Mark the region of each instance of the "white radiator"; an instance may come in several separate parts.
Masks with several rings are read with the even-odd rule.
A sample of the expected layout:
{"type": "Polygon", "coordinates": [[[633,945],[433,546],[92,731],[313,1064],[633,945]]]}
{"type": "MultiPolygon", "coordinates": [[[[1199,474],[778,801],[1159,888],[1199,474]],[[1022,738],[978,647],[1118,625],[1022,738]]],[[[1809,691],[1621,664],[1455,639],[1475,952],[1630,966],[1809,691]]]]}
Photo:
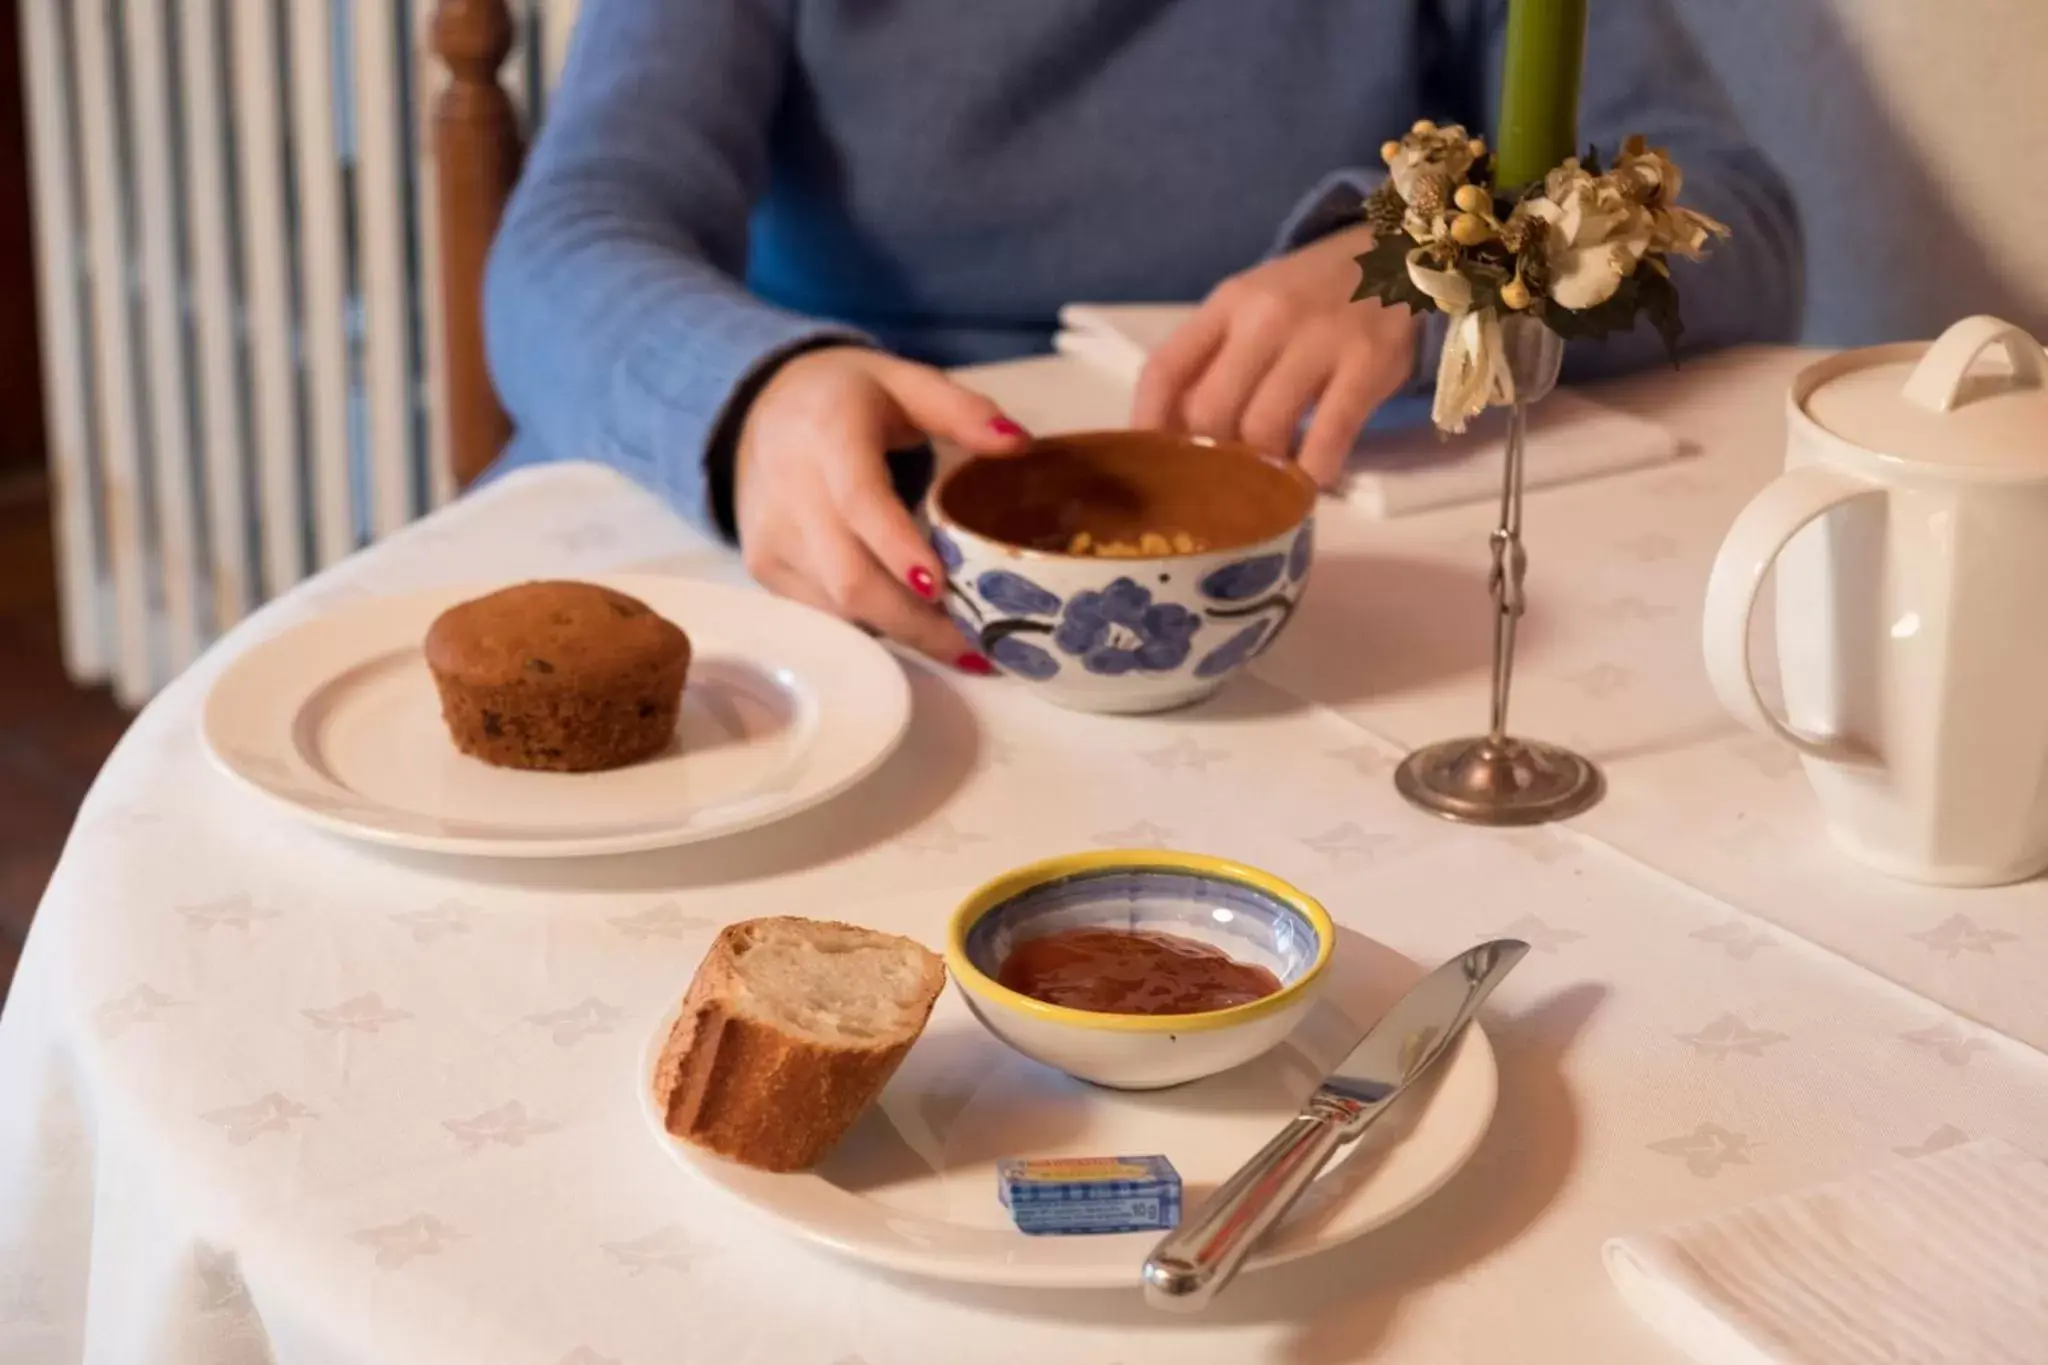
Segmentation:
{"type": "MultiPolygon", "coordinates": [[[[79,681],[110,680],[123,701],[142,701],[257,604],[452,496],[438,397],[439,330],[429,117],[441,74],[425,42],[433,0],[23,0],[49,436],[67,665],[79,681]]],[[[515,100],[528,107],[562,50],[574,5],[563,0],[516,0],[522,40],[505,73],[515,100]]]]}

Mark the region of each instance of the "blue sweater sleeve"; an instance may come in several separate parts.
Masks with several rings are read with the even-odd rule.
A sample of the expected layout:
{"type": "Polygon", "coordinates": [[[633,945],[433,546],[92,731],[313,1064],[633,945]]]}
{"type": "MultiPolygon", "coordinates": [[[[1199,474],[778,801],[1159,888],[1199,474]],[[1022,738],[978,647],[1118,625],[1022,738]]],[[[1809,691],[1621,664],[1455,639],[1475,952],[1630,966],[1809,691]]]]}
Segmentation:
{"type": "Polygon", "coordinates": [[[591,458],[620,468],[705,525],[715,520],[706,452],[736,392],[780,357],[823,340],[857,335],[768,305],[743,288],[748,218],[767,176],[769,133],[786,66],[790,0],[605,0],[585,6],[558,91],[492,252],[486,283],[486,337],[493,377],[525,442],[538,442],[553,458],[591,458]]]}

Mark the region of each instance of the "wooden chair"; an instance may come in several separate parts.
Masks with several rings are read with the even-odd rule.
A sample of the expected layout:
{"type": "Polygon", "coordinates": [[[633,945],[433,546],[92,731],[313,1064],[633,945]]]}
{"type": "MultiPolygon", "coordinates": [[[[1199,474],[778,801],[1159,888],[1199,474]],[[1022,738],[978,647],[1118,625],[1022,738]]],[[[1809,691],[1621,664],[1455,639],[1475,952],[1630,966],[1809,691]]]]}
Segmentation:
{"type": "Polygon", "coordinates": [[[432,23],[432,43],[450,78],[435,107],[433,144],[437,198],[440,297],[444,322],[444,391],[453,470],[458,487],[466,487],[495,460],[511,436],[511,425],[491,384],[485,360],[482,308],[483,269],[522,163],[524,150],[518,116],[499,76],[514,43],[514,22],[505,0],[438,0],[432,23]]]}

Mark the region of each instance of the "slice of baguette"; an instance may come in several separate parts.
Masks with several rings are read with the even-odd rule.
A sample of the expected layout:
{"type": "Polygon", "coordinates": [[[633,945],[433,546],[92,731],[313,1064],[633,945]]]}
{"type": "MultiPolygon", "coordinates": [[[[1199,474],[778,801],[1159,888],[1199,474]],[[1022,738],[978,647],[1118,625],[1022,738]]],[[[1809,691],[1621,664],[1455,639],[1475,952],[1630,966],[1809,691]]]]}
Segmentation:
{"type": "Polygon", "coordinates": [[[946,979],[940,957],[909,939],[844,924],[775,916],[737,923],[722,930],[698,969],[657,1067],[654,1084],[668,1132],[743,1164],[775,1172],[806,1169],[823,1158],[879,1094],[920,1034],[946,979]]]}

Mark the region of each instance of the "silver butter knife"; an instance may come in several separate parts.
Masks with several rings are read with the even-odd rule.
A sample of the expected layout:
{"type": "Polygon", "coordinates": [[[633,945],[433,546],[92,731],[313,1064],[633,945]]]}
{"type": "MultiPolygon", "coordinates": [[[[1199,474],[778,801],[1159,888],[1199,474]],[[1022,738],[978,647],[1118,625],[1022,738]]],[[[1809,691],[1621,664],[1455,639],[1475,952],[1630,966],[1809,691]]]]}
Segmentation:
{"type": "Polygon", "coordinates": [[[1155,1248],[1142,1268],[1146,1299],[1156,1307],[1187,1310],[1203,1307],[1230,1282],[1253,1247],[1284,1216],[1340,1147],[1354,1141],[1448,1050],[1493,990],[1529,952],[1528,943],[1504,938],[1477,946],[1431,972],[1374,1024],[1283,1130],[1155,1248]]]}

